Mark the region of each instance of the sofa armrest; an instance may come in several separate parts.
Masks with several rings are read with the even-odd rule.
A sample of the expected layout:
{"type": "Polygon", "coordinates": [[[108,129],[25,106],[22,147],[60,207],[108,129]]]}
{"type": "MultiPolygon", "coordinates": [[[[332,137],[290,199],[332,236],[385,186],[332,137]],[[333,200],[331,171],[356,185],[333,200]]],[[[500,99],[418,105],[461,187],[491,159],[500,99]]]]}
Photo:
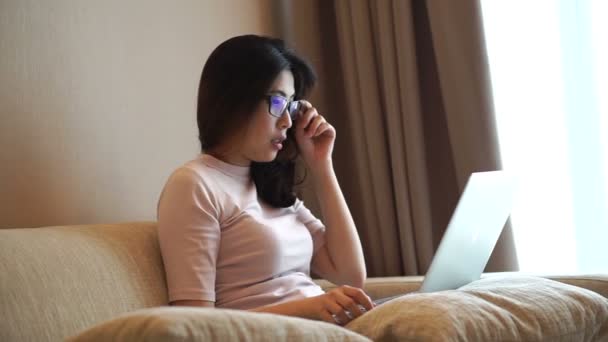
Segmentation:
{"type": "Polygon", "coordinates": [[[548,276],[548,278],[568,284],[588,289],[602,295],[606,298],[608,298],[608,275],[589,275],[587,276],[548,276]]]}
{"type": "MultiPolygon", "coordinates": [[[[418,290],[424,278],[423,276],[400,276],[396,277],[372,277],[367,279],[364,286],[364,290],[373,300],[385,297],[408,293],[413,291],[418,290]]],[[[482,274],[481,278],[490,277],[494,275],[502,275],[510,273],[521,275],[537,276],[588,289],[608,298],[608,274],[584,275],[567,275],[545,274],[537,274],[517,272],[497,272],[493,273],[486,273],[482,274]]],[[[320,279],[313,280],[326,291],[331,290],[337,286],[328,281],[320,279]]]]}
{"type": "Polygon", "coordinates": [[[506,274],[510,273],[522,275],[536,276],[561,282],[567,284],[587,289],[597,293],[608,299],[608,274],[555,274],[535,273],[513,272],[498,272],[496,273],[483,273],[482,278],[494,275],[506,274]]]}
{"type": "MultiPolygon", "coordinates": [[[[420,276],[402,276],[398,277],[372,277],[367,279],[364,285],[364,291],[370,296],[372,300],[412,292],[419,289],[420,286],[424,277],[420,276]]],[[[326,291],[328,291],[336,287],[336,285],[328,281],[321,279],[315,279],[314,281],[326,291]]]]}

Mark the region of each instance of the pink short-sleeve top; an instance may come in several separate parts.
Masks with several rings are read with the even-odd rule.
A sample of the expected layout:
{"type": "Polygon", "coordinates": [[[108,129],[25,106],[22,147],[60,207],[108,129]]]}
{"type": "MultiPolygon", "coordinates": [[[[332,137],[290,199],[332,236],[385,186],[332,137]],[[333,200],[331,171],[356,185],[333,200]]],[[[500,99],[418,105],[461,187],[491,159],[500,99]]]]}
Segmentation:
{"type": "Polygon", "coordinates": [[[197,300],[214,301],[217,308],[249,309],[322,294],[323,290],[313,282],[310,276],[310,265],[313,254],[324,244],[325,226],[304,205],[298,198],[292,207],[282,208],[272,207],[258,198],[256,187],[250,175],[250,168],[228,164],[208,154],[201,154],[197,158],[186,163],[172,173],[162,191],[158,202],[157,213],[159,243],[167,281],[169,301],[184,300],[197,300]]]}

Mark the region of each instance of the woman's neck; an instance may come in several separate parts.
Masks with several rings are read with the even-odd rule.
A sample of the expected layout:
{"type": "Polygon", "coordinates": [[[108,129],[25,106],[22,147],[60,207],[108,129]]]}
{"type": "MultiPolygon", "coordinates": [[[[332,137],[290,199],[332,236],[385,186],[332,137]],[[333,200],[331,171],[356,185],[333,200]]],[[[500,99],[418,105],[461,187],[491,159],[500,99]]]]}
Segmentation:
{"type": "Polygon", "coordinates": [[[214,157],[226,163],[237,166],[248,167],[251,165],[251,161],[244,157],[239,155],[238,153],[231,153],[225,150],[219,148],[215,148],[207,151],[205,153],[209,154],[214,157]]]}

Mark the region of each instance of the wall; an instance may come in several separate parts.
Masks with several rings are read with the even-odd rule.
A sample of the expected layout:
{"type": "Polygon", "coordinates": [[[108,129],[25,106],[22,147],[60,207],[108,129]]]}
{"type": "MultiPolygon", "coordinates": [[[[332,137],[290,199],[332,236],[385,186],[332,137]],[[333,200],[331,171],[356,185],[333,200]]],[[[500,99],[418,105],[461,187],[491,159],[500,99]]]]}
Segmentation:
{"type": "Polygon", "coordinates": [[[1,0],[0,5],[0,179],[0,228],[144,220],[154,220],[158,195],[168,175],[176,167],[199,152],[195,116],[197,84],[204,61],[213,48],[228,37],[244,33],[275,34],[277,29],[273,15],[276,3],[269,0],[142,1],[75,1],[61,0],[45,1],[1,0]]]}

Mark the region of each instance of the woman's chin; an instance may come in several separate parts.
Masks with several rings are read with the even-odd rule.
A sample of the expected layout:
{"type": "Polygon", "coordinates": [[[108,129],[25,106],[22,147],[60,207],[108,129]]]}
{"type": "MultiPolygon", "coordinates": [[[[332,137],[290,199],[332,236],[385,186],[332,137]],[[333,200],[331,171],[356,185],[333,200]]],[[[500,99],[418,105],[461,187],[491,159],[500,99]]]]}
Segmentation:
{"type": "Polygon", "coordinates": [[[255,161],[260,163],[264,163],[271,162],[275,160],[278,154],[275,150],[274,152],[268,153],[264,155],[260,155],[255,161]]]}
{"type": "Polygon", "coordinates": [[[271,162],[275,160],[276,160],[278,153],[276,152],[274,152],[268,156],[268,160],[265,162],[271,162]]]}

